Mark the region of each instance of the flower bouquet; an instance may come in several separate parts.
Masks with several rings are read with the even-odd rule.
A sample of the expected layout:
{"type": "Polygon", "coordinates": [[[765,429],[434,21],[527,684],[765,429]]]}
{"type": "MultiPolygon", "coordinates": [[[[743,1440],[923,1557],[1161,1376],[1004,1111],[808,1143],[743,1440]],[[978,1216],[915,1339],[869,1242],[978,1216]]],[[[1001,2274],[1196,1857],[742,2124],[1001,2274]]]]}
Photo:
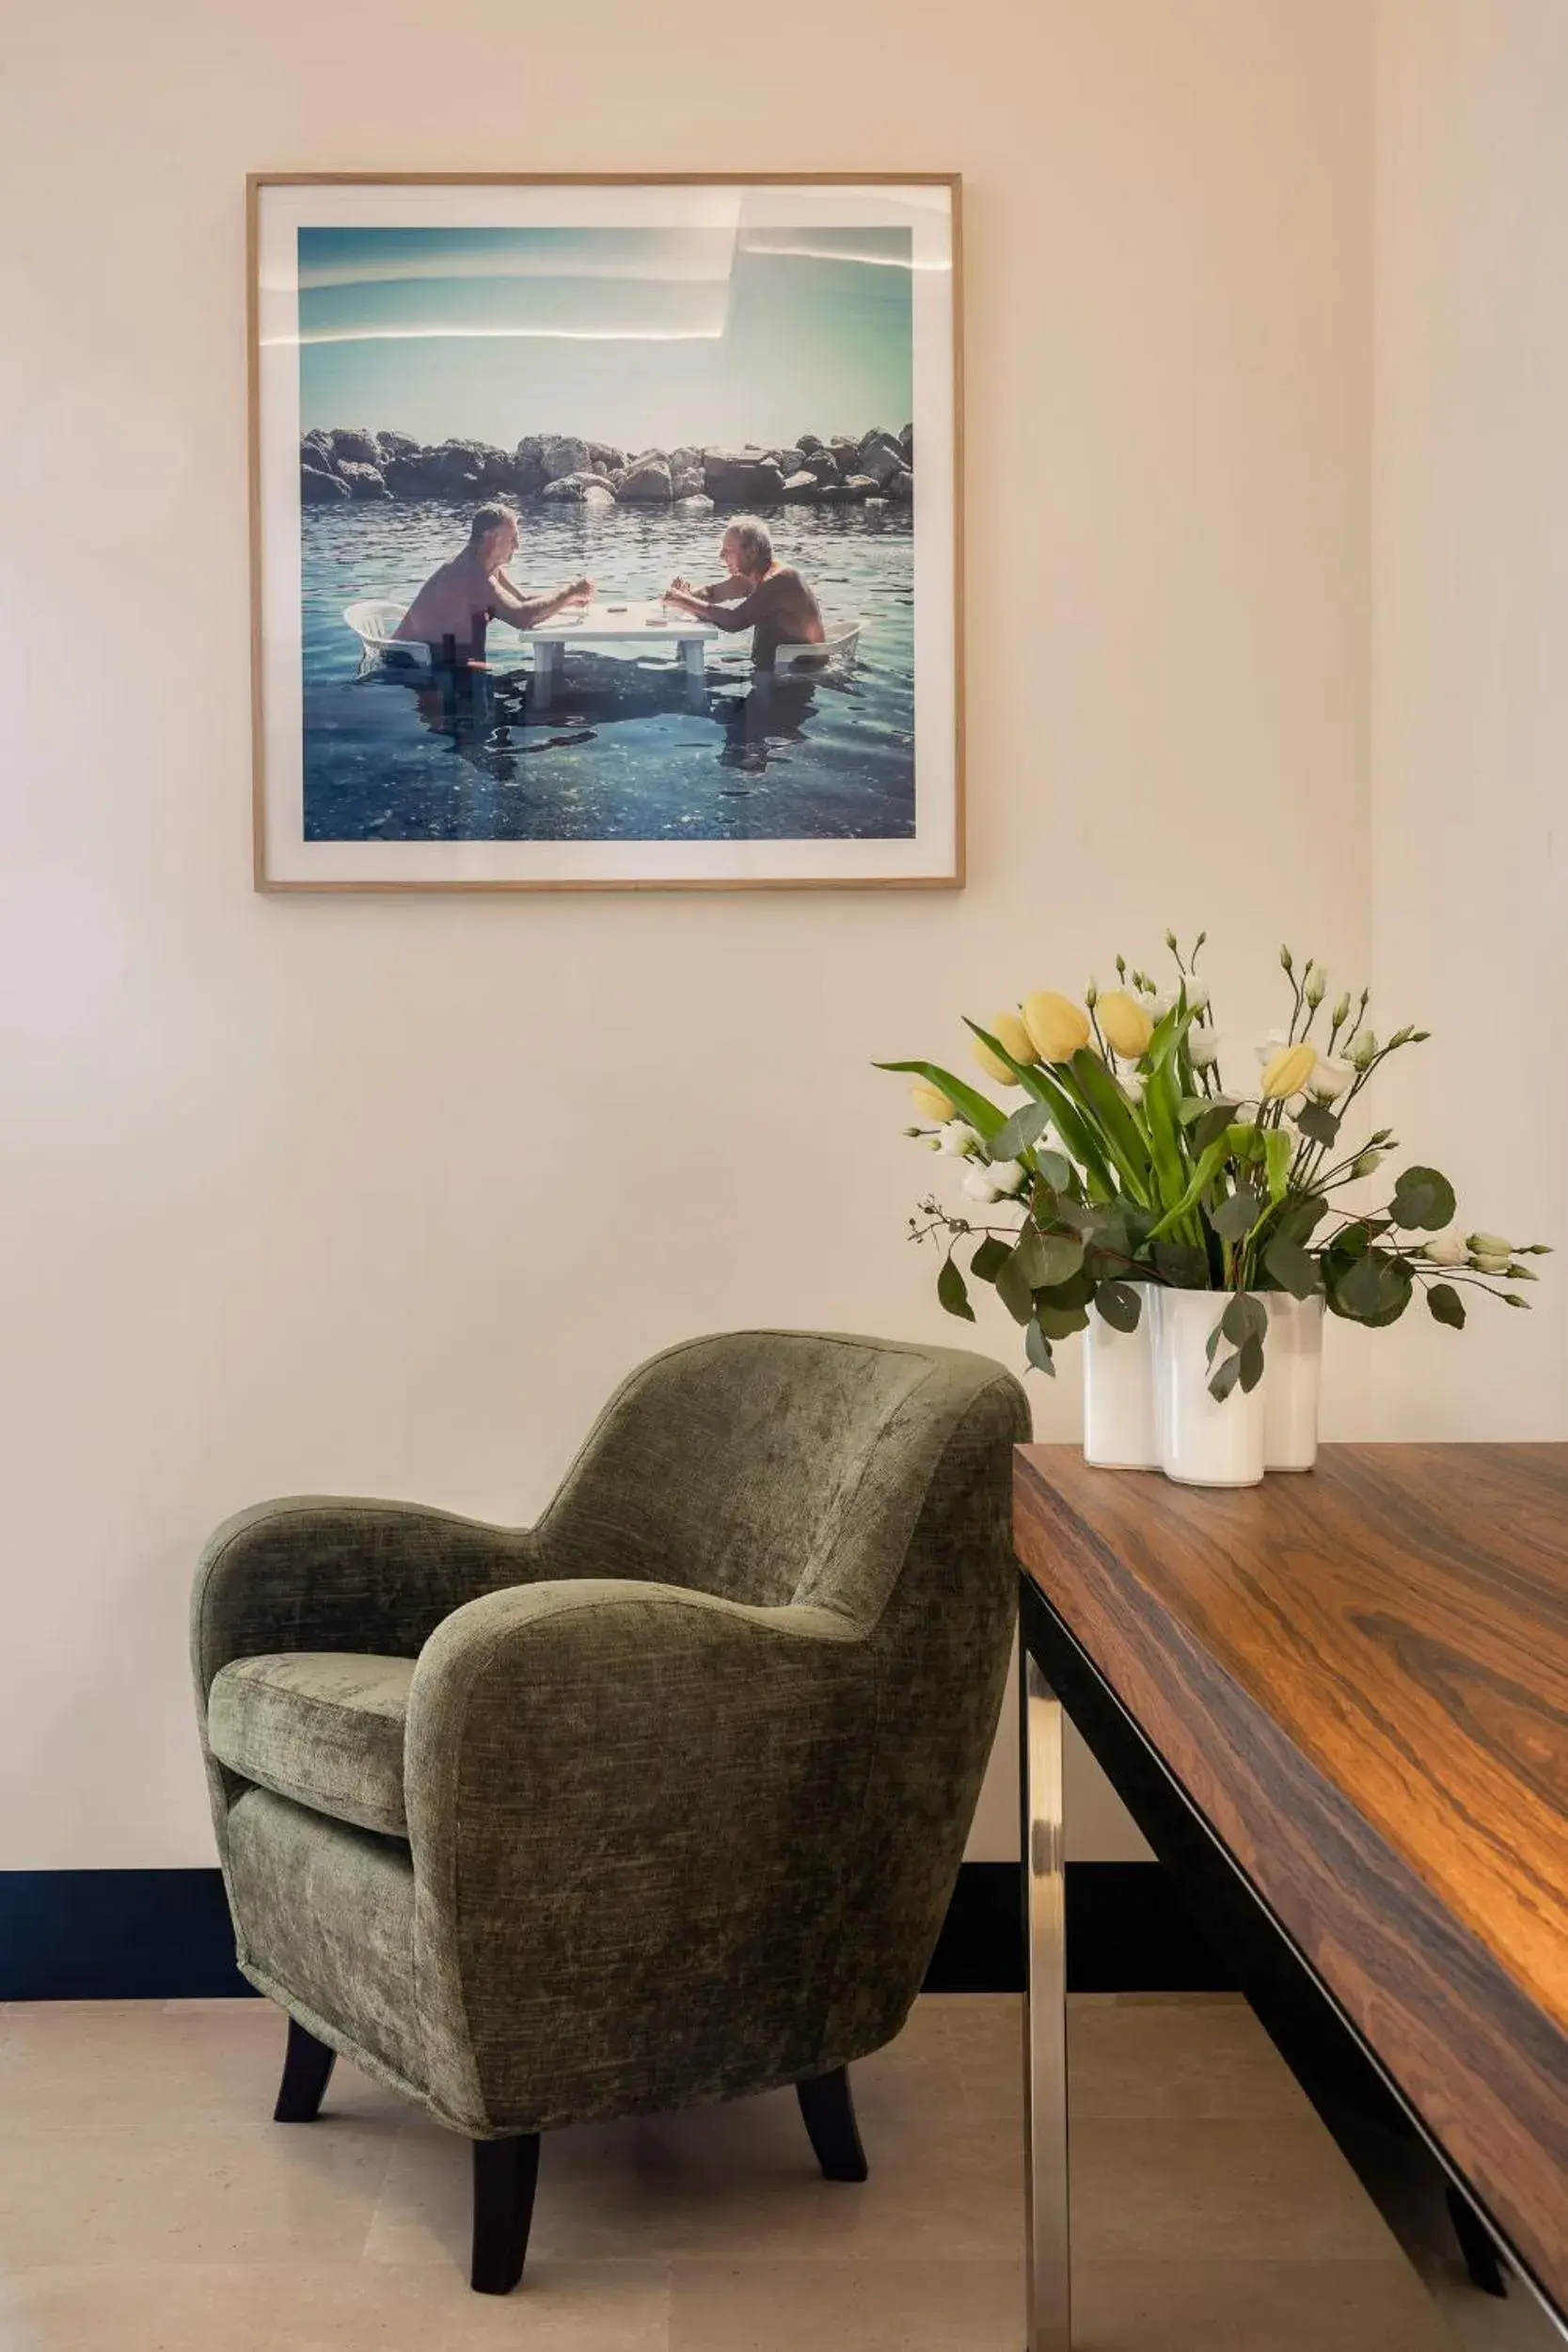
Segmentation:
{"type": "Polygon", "coordinates": [[[916,1059],[878,1065],[915,1076],[913,1139],[962,1165],[962,1210],[929,1196],[910,1222],[912,1238],[941,1248],[937,1296],[948,1312],[974,1321],[971,1283],[989,1282],[1022,1330],[1028,1364],[1051,1375],[1057,1342],[1085,1331],[1086,1450],[1093,1460],[1155,1467],[1196,1483],[1252,1484],[1267,1467],[1309,1468],[1314,1453],[1323,1309],[1373,1328],[1398,1321],[1418,1291],[1438,1324],[1465,1326],[1465,1289],[1487,1290],[1515,1309],[1529,1305],[1513,1285],[1537,1279],[1524,1261],[1545,1248],[1453,1229],[1455,1192],[1436,1168],[1406,1166],[1376,1206],[1365,1206],[1365,1187],[1399,1147],[1386,1127],[1346,1142],[1356,1106],[1385,1060],[1429,1035],[1407,1025],[1381,1041],[1368,1023],[1369,992],[1342,995],[1325,1013],[1326,972],[1280,949],[1290,1015],[1259,1046],[1255,1081],[1226,1084],[1208,989],[1196,971],[1205,933],[1186,955],[1167,932],[1176,975],[1167,987],[1117,958],[1118,986],[1101,994],[1091,983],[1081,1004],[1046,990],[971,1029],[973,1057],[993,1087],[1023,1098],[1010,1106],[935,1063],[916,1059]]]}

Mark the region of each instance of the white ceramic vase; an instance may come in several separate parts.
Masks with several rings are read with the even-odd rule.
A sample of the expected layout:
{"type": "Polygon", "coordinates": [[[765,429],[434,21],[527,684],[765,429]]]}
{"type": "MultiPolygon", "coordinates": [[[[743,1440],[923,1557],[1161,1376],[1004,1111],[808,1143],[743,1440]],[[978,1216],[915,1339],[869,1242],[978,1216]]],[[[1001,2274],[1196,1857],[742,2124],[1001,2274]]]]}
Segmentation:
{"type": "Polygon", "coordinates": [[[1324,1308],[1322,1295],[1300,1300],[1285,1293],[1266,1294],[1269,1327],[1265,1343],[1264,1412],[1264,1467],[1269,1471],[1308,1471],[1314,1467],[1317,1452],[1324,1308]]]}
{"type": "Polygon", "coordinates": [[[1209,1339],[1227,1304],[1226,1293],[1158,1287],[1151,1294],[1159,1402],[1160,1463],[1167,1477],[1180,1483],[1215,1486],[1242,1486],[1260,1483],[1264,1473],[1264,1426],[1266,1378],[1248,1395],[1238,1385],[1221,1401],[1208,1391],[1212,1369],[1206,1352],[1209,1339]]]}
{"type": "Polygon", "coordinates": [[[1159,1470],[1161,1458],[1156,1414],[1156,1388],[1152,1319],[1153,1285],[1138,1284],[1144,1306],[1138,1326],[1131,1332],[1117,1331],[1091,1308],[1083,1345],[1085,1458],[1092,1467],[1159,1470]]]}

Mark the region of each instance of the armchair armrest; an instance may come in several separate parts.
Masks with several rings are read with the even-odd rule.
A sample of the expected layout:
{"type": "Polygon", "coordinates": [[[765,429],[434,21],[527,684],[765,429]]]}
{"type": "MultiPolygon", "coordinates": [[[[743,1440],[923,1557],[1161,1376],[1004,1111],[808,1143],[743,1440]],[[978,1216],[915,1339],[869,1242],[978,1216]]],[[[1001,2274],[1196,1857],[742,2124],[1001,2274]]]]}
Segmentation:
{"type": "Polygon", "coordinates": [[[762,1608],[641,1581],[582,1579],[491,1593],[448,1616],[424,1645],[413,1677],[405,1740],[405,1801],[415,1870],[419,1963],[427,2019],[467,2021],[434,2061],[446,2081],[483,2078],[483,2104],[495,2129],[721,2097],[740,2081],[792,2080],[813,2070],[831,1997],[846,1888],[875,1754],[879,1659],[857,1627],[834,1612],[808,1607],[762,1608]]]}
{"type": "Polygon", "coordinates": [[[499,1586],[542,1575],[539,1539],[532,1530],[501,1528],[419,1506],[364,1499],[301,1497],[264,1502],[232,1517],[208,1540],[193,1587],[191,1629],[193,1669],[201,1704],[219,1667],[236,1658],[289,1649],[352,1649],[411,1658],[447,1614],[499,1586]]]}

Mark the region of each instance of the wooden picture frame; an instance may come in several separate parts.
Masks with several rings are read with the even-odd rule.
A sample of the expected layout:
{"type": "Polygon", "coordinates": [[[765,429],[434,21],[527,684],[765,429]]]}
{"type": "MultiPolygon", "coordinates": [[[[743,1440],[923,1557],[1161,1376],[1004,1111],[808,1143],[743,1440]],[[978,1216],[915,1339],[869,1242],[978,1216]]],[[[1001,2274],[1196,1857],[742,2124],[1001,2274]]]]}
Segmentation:
{"type": "Polygon", "coordinates": [[[247,198],[255,885],[262,891],[945,887],[963,883],[961,180],[955,174],[252,174],[247,198]],[[809,403],[889,402],[908,388],[907,418],[835,419],[785,439],[779,421],[809,403]],[[516,442],[465,428],[499,419],[517,424],[516,442]]]}

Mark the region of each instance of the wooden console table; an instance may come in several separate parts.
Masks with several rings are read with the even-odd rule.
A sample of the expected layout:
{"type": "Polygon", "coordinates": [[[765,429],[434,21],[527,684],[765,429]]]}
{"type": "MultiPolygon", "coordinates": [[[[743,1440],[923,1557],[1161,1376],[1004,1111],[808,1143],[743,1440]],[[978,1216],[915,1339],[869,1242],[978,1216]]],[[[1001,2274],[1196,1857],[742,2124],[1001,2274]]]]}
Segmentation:
{"type": "Polygon", "coordinates": [[[1015,1542],[1022,1577],[1024,1819],[1030,1983],[1027,2103],[1031,2352],[1068,2352],[1070,2338],[1061,1776],[1061,1711],[1070,1715],[1354,2162],[1357,2117],[1403,2130],[1418,2160],[1440,2169],[1473,2278],[1497,2291],[1511,2271],[1568,2338],[1568,1444],[1327,1447],[1315,1472],[1237,1491],[1194,1490],[1154,1475],[1092,1470],[1068,1447],[1023,1447],[1014,1461],[1015,1542]]]}

